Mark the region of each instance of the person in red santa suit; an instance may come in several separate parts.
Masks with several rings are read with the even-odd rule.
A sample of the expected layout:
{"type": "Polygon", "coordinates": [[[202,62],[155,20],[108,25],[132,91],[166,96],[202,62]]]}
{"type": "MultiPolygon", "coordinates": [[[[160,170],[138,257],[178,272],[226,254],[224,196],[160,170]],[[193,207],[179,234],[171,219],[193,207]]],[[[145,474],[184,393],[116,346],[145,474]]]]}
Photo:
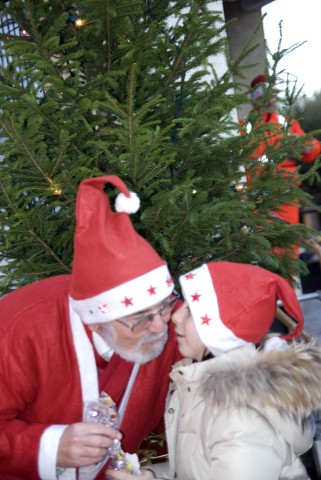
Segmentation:
{"type": "MultiPolygon", "coordinates": [[[[289,122],[283,116],[278,113],[276,97],[276,92],[272,90],[268,79],[265,75],[261,74],[253,79],[251,83],[251,98],[254,108],[250,114],[246,127],[248,131],[255,125],[266,125],[265,139],[261,141],[257,148],[248,159],[250,161],[262,160],[262,162],[266,161],[266,150],[273,145],[277,150],[280,146],[280,143],[284,135],[289,134],[299,137],[306,136],[298,121],[292,118],[289,122]],[[250,119],[253,117],[254,121],[250,119]]],[[[317,139],[309,137],[303,143],[303,147],[301,153],[298,158],[288,158],[279,163],[276,168],[283,171],[286,177],[296,172],[299,164],[302,162],[307,164],[315,161],[321,152],[321,147],[320,143],[317,139]]],[[[295,204],[290,204],[282,205],[276,213],[278,217],[290,224],[299,224],[299,202],[295,204]]]]}
{"type": "Polygon", "coordinates": [[[1,320],[0,397],[0,480],[103,479],[108,457],[107,451],[121,436],[123,449],[131,453],[162,419],[171,366],[180,357],[169,320],[177,298],[167,264],[156,252],[134,229],[128,216],[139,209],[139,200],[136,194],[129,192],[122,180],[115,176],[105,176],[83,180],[79,187],[76,206],[76,224],[72,273],[42,280],[18,289],[0,299],[1,320]],[[121,417],[121,432],[104,424],[84,421],[84,406],[92,401],[97,402],[102,391],[108,393],[116,403],[121,417]],[[104,190],[107,183],[121,191],[116,199],[114,211],[104,190]]]}

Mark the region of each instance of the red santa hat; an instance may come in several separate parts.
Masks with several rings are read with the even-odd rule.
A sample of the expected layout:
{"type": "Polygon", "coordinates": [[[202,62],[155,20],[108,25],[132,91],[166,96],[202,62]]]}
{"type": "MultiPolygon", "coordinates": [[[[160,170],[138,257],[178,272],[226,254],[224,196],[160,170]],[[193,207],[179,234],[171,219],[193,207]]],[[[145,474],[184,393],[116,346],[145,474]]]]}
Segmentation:
{"type": "Polygon", "coordinates": [[[228,262],[211,262],[202,266],[180,277],[179,279],[184,297],[189,307],[199,335],[203,343],[215,356],[250,343],[257,344],[268,332],[274,319],[278,299],[281,300],[286,310],[297,322],[296,330],[281,338],[290,339],[300,336],[303,326],[303,314],[294,290],[285,279],[258,266],[228,262]]]}
{"type": "Polygon", "coordinates": [[[269,83],[265,75],[261,74],[260,74],[253,79],[250,85],[252,89],[251,96],[252,101],[256,101],[263,97],[266,93],[267,88],[269,87],[269,83]]]}
{"type": "Polygon", "coordinates": [[[253,88],[258,84],[264,83],[268,83],[267,77],[263,74],[260,74],[253,79],[251,83],[251,88],[253,88]]]}
{"type": "Polygon", "coordinates": [[[135,193],[129,191],[121,179],[116,176],[104,176],[84,180],[80,185],[78,192],[76,206],[76,229],[74,239],[74,255],[70,293],[70,301],[73,308],[80,316],[83,322],[87,324],[108,322],[140,311],[151,307],[160,302],[170,295],[174,287],[166,262],[161,258],[148,242],[135,231],[128,214],[134,213],[139,209],[140,203],[139,199],[135,193]],[[115,207],[116,211],[112,210],[108,197],[103,189],[107,183],[116,187],[122,192],[116,197],[115,207]]]}

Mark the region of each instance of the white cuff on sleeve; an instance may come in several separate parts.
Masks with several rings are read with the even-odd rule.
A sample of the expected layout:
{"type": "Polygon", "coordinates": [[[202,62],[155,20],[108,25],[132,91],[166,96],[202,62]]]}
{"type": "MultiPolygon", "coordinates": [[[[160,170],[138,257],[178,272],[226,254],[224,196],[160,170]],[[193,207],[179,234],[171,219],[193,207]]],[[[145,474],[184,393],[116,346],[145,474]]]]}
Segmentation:
{"type": "Polygon", "coordinates": [[[41,437],[40,443],[40,447],[38,459],[38,469],[41,480],[56,480],[57,478],[56,470],[57,464],[57,455],[60,439],[63,433],[68,425],[52,425],[46,429],[43,433],[41,437]]]}

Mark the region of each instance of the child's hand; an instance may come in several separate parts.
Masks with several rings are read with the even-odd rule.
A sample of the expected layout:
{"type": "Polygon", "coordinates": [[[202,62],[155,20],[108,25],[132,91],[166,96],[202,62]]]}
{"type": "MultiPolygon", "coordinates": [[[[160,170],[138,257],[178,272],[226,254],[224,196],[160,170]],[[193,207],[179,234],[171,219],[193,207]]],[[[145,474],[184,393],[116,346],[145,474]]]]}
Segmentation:
{"type": "Polygon", "coordinates": [[[112,469],[108,469],[107,468],[106,473],[109,477],[116,479],[114,480],[138,480],[139,478],[144,479],[151,479],[155,478],[154,473],[149,470],[142,469],[140,475],[133,475],[125,472],[113,470],[112,469]]]}

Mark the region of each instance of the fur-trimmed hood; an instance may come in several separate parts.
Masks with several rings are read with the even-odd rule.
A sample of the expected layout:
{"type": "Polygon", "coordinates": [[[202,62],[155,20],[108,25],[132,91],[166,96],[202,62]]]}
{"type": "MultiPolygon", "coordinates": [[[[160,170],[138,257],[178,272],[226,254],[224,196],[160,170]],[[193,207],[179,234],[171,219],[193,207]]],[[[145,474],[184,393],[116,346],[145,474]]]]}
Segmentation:
{"type": "Polygon", "coordinates": [[[207,397],[212,397],[217,406],[225,407],[228,405],[235,408],[250,407],[260,410],[261,409],[276,410],[280,415],[298,419],[306,419],[313,411],[321,408],[321,347],[314,343],[308,344],[291,344],[288,350],[276,350],[268,351],[260,350],[252,351],[248,347],[242,348],[213,359],[212,368],[208,368],[202,375],[202,384],[203,394],[207,397]]]}

